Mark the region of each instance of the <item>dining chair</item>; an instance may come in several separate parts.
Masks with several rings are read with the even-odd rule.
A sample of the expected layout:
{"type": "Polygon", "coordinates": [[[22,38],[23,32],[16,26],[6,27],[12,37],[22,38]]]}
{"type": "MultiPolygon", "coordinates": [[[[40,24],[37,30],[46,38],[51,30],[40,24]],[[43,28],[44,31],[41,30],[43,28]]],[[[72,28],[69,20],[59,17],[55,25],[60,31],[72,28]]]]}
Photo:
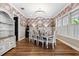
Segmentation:
{"type": "MultiPolygon", "coordinates": [[[[52,35],[48,36],[48,43],[52,43],[52,48],[54,49],[56,45],[56,39],[55,30],[52,35]]],[[[48,45],[47,44],[47,46],[48,46],[48,45]]]]}

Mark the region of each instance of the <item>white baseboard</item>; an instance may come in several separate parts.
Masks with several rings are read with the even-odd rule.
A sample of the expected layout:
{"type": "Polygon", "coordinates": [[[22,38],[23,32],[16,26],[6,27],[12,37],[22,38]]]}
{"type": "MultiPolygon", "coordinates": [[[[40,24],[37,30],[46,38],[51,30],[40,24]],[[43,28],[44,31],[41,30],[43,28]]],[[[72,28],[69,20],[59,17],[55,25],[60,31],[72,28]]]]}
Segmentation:
{"type": "Polygon", "coordinates": [[[24,39],[26,37],[22,37],[17,40],[20,41],[24,39]]]}
{"type": "Polygon", "coordinates": [[[79,51],[79,48],[76,47],[64,41],[65,40],[57,39],[60,41],[69,46],[78,51],[79,51]]]}

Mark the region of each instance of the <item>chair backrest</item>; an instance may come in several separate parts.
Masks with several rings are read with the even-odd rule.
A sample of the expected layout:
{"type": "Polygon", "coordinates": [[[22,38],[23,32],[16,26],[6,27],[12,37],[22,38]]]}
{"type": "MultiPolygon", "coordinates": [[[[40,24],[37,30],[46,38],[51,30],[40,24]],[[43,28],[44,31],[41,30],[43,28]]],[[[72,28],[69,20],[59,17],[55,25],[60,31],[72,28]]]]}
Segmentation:
{"type": "Polygon", "coordinates": [[[53,33],[49,36],[48,37],[48,41],[50,41],[54,43],[55,41],[56,43],[56,32],[54,30],[53,33]]]}
{"type": "Polygon", "coordinates": [[[33,32],[33,28],[31,27],[29,27],[29,39],[32,39],[33,32]]]}
{"type": "Polygon", "coordinates": [[[54,31],[53,34],[53,41],[55,44],[56,40],[56,31],[54,31]]]}

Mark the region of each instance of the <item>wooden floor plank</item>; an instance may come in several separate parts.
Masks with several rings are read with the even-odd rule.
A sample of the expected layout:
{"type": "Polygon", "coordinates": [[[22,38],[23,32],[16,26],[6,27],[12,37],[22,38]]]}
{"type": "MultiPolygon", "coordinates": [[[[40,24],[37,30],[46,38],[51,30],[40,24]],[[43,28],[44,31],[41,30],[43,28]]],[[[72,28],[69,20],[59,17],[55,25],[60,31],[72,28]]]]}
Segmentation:
{"type": "Polygon", "coordinates": [[[49,49],[45,48],[40,47],[42,46],[37,46],[34,44],[30,42],[29,44],[28,39],[24,39],[21,41],[17,42],[17,46],[9,51],[2,56],[79,56],[79,52],[75,50],[61,42],[57,40],[57,44],[54,50],[50,48],[49,49]]]}

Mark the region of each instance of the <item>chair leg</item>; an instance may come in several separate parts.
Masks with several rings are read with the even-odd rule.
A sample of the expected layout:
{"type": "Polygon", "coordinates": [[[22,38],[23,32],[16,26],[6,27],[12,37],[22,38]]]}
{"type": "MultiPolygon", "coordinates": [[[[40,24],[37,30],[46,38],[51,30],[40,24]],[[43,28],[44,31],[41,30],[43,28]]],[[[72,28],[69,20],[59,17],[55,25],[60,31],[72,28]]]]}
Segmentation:
{"type": "Polygon", "coordinates": [[[54,50],[54,43],[52,43],[52,47],[54,50]]]}
{"type": "Polygon", "coordinates": [[[39,40],[38,42],[38,47],[39,45],[39,40]]]}
{"type": "Polygon", "coordinates": [[[36,44],[38,47],[38,40],[36,40],[36,44]]]}
{"type": "Polygon", "coordinates": [[[42,49],[44,46],[44,42],[42,42],[42,49]]]}
{"type": "Polygon", "coordinates": [[[48,49],[48,44],[47,47],[48,49]]]}
{"type": "Polygon", "coordinates": [[[46,44],[46,48],[48,48],[48,41],[46,44]]]}
{"type": "Polygon", "coordinates": [[[56,42],[54,43],[55,45],[56,47],[56,42]]]}
{"type": "Polygon", "coordinates": [[[37,41],[37,46],[39,46],[39,41],[37,41]]]}

